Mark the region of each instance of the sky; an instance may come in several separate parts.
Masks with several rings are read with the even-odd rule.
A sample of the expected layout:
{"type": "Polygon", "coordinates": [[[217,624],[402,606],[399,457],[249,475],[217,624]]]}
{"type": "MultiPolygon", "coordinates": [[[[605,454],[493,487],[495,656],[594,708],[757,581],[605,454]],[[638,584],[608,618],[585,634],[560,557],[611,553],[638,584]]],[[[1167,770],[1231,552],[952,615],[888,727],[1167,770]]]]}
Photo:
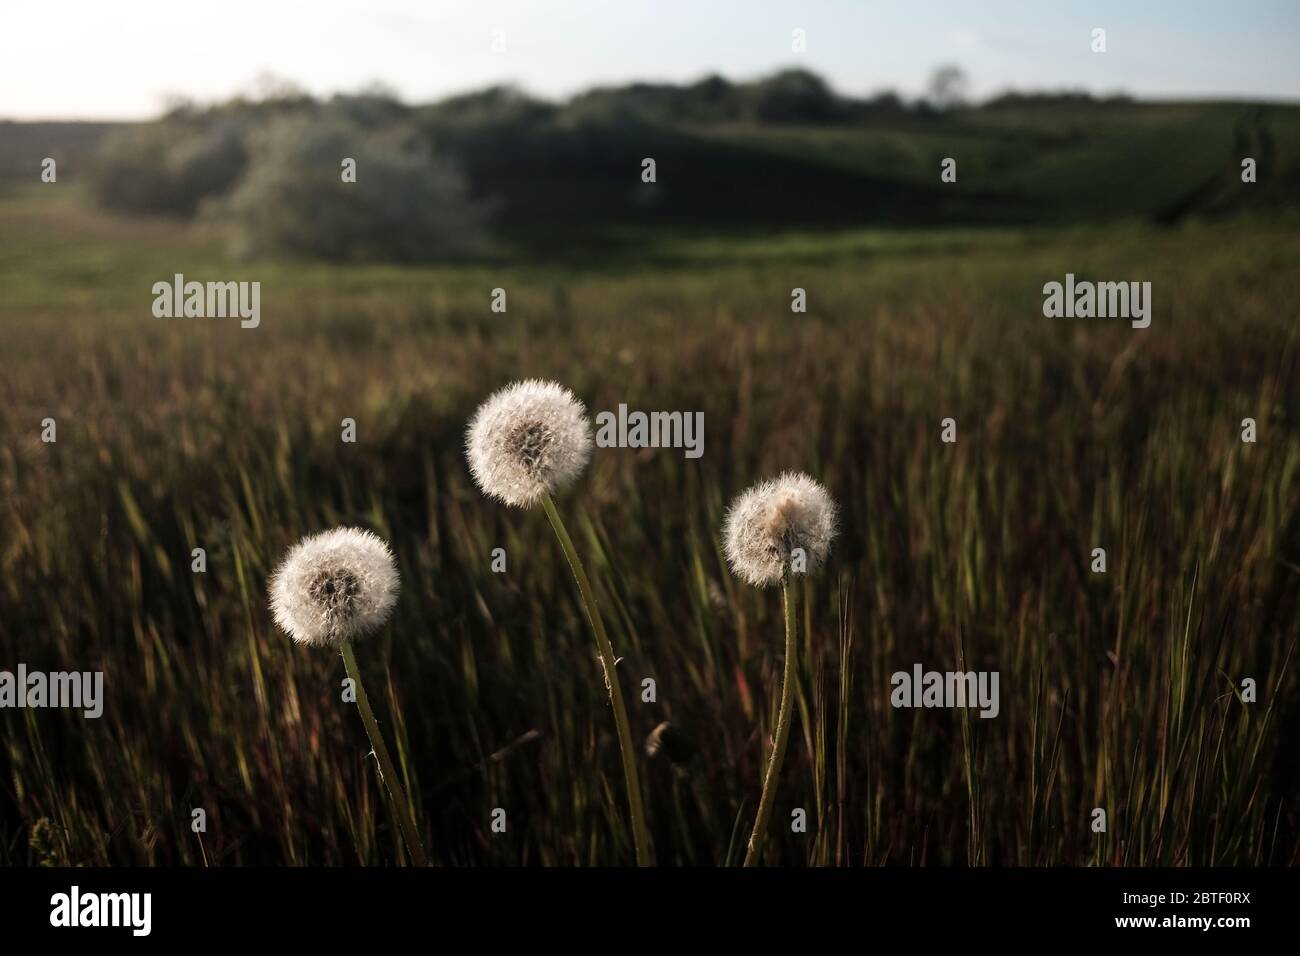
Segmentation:
{"type": "Polygon", "coordinates": [[[321,95],[358,90],[378,81],[412,104],[507,81],[546,98],[559,99],[590,87],[635,81],[690,81],[715,72],[737,81],[795,65],[819,72],[841,93],[863,95],[889,88],[910,96],[922,93],[935,66],[954,62],[966,70],[976,99],[1009,89],[1076,89],[1159,98],[1242,98],[1300,101],[1300,0],[802,0],[473,0],[467,3],[406,0],[221,0],[0,0],[0,119],[135,119],[157,115],[174,95],[210,102],[255,89],[260,76],[275,75],[321,95]],[[1106,53],[1091,51],[1093,29],[1106,30],[1106,53]],[[792,50],[794,30],[804,30],[806,50],[792,50]]]}

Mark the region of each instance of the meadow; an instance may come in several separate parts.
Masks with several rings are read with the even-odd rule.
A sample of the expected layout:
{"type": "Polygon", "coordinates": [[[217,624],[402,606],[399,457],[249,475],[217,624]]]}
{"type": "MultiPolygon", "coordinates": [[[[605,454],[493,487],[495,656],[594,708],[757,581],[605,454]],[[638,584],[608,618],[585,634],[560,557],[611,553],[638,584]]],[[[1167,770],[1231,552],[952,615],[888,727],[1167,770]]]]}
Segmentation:
{"type": "Polygon", "coordinates": [[[488,392],[523,376],[559,380],[596,412],[619,407],[703,412],[705,451],[599,449],[578,486],[558,500],[605,609],[637,740],[668,720],[679,736],[641,767],[660,865],[737,864],[754,812],[783,659],[780,597],[738,583],[722,558],[718,533],[728,500],[755,480],[793,467],[818,477],[841,505],[843,526],[826,570],[804,582],[796,717],[766,859],[784,865],[1277,865],[1300,859],[1300,706],[1295,649],[1300,632],[1300,232],[1285,214],[926,229],[827,228],[647,237],[634,255],[483,258],[453,267],[234,261],[204,227],[93,212],[74,185],[9,189],[0,201],[0,663],[104,671],[103,718],[55,710],[6,711],[0,724],[0,864],[352,864],[405,862],[336,654],[293,646],[269,618],[266,578],[295,539],[341,523],[369,527],[392,543],[404,585],[392,622],[357,653],[434,863],[455,866],[632,863],[617,744],[584,613],[544,516],[488,502],[471,483],[463,456],[464,424],[488,392]],[[259,279],[263,320],[255,330],[228,319],[154,319],[150,286],[179,272],[197,279],[259,279]],[[1064,276],[1152,281],[1154,322],[1043,318],[1041,287],[1064,276]],[[1000,715],[890,706],[891,673],[925,668],[1000,672],[1000,715]],[[793,287],[807,290],[807,314],[790,312],[793,287]],[[957,443],[940,442],[941,419],[956,419],[957,443]],[[507,289],[508,312],[490,311],[492,289],[507,289]],[[1089,570],[1094,547],[1107,549],[1107,573],[1089,570]],[[357,443],[339,440],[344,417],[356,419],[357,443]],[[790,832],[793,809],[807,811],[807,833],[790,832]],[[40,441],[44,418],[57,420],[57,443],[40,441]],[[194,547],[207,550],[207,572],[190,571],[194,547]],[[1241,441],[1244,418],[1257,420],[1258,442],[1241,441]],[[192,809],[206,811],[207,833],[191,832],[192,809]],[[507,832],[490,831],[493,809],[506,810],[507,832]],[[492,571],[492,549],[505,548],[508,571],[492,571]],[[657,701],[640,699],[644,677],[656,680],[657,701]]]}

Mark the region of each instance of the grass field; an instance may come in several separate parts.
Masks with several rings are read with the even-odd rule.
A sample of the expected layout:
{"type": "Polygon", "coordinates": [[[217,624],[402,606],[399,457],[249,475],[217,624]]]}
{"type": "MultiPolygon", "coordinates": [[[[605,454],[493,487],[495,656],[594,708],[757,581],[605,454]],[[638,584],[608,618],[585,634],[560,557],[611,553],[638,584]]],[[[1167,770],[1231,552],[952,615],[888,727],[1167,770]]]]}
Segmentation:
{"type": "Polygon", "coordinates": [[[0,199],[0,490],[0,663],[104,671],[107,700],[101,720],[57,710],[7,711],[0,723],[0,864],[390,864],[404,859],[336,654],[296,648],[272,626],[264,592],[269,571],[298,536],[342,523],[365,525],[391,541],[404,582],[394,621],[357,653],[435,862],[454,866],[632,862],[617,745],[585,618],[545,517],[492,504],[471,485],[461,450],[465,421],[490,390],[527,375],[570,385],[590,408],[703,411],[705,455],[599,449],[579,486],[559,501],[605,607],[638,740],[667,719],[694,744],[689,760],[643,759],[648,811],[660,864],[737,863],[754,811],[782,661],[780,597],[744,587],[725,568],[717,534],[727,501],[756,479],[793,467],[821,479],[842,506],[843,530],[826,571],[807,581],[796,718],[767,859],[783,864],[1294,864],[1300,856],[1300,684],[1294,652],[1300,632],[1300,232],[1286,219],[979,230],[798,232],[646,244],[642,260],[528,266],[519,260],[424,268],[228,262],[215,237],[169,223],[115,219],[88,211],[71,189],[40,188],[0,199]],[[1041,286],[1064,276],[1152,281],[1155,318],[1147,331],[1120,321],[1043,318],[1041,286]],[[178,271],[193,279],[260,279],[262,326],[242,331],[235,320],[152,318],[150,285],[178,271]],[[890,674],[919,662],[932,669],[1000,672],[1001,715],[890,707],[890,674]],[[789,311],[794,286],[808,290],[808,314],[789,311]],[[1108,573],[1089,572],[1092,548],[1107,549],[1108,573]],[[792,809],[807,810],[808,833],[789,832],[792,809]],[[641,678],[657,680],[658,702],[640,702],[641,678]],[[343,417],[357,420],[357,444],[339,441],[343,417]],[[43,418],[57,419],[57,444],[39,441],[43,418]],[[957,420],[957,444],[939,442],[944,417],[957,420]],[[508,290],[508,313],[488,309],[495,287],[508,290]],[[190,572],[190,550],[207,550],[207,573],[190,572]],[[1240,441],[1244,417],[1257,419],[1258,443],[1240,441]],[[190,832],[194,807],[207,810],[208,833],[190,832]],[[494,547],[508,552],[508,573],[491,572],[494,547]],[[495,807],[507,810],[507,833],[488,828],[495,807]],[[1240,700],[1243,678],[1258,682],[1257,701],[1240,700]],[[1105,834],[1089,827],[1096,807],[1108,811],[1105,834]]]}

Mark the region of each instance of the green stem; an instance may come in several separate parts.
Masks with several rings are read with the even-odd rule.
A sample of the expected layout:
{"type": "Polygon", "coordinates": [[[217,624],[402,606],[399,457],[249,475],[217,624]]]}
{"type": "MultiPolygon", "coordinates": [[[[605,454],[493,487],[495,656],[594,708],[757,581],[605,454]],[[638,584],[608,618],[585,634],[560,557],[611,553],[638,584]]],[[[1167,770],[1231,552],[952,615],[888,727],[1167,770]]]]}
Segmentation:
{"type": "Polygon", "coordinates": [[[629,722],[616,670],[616,659],[588,577],[550,495],[543,494],[542,503],[567,559],[579,590],[596,639],[598,654],[602,665],[616,723],[631,814],[637,862],[639,866],[652,866],[652,847],[646,823],[639,780],[629,722]]]}
{"type": "Polygon", "coordinates": [[[341,648],[347,674],[354,682],[357,704],[374,752],[379,762],[381,778],[388,791],[391,805],[409,851],[418,866],[428,866],[428,861],[420,841],[410,806],[375,719],[362,683],[354,654],[349,641],[342,641],[341,648]]]}
{"type": "Polygon", "coordinates": [[[797,665],[797,654],[795,602],[795,584],[787,573],[782,586],[785,626],[785,661],[779,713],[774,744],[767,767],[756,822],[749,841],[744,866],[753,866],[758,863],[772,810],[779,776],[787,747],[790,729],[797,665]]]}

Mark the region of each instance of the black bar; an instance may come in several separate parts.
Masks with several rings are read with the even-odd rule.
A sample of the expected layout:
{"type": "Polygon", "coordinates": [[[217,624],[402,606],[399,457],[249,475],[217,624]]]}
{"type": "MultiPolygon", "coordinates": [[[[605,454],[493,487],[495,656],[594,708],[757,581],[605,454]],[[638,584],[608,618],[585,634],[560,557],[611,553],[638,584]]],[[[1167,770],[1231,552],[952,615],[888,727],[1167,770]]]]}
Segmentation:
{"type": "MultiPolygon", "coordinates": [[[[474,939],[495,942],[517,935],[532,947],[546,941],[598,941],[592,933],[602,930],[675,944],[695,939],[695,927],[733,939],[789,932],[829,944],[828,932],[849,931],[864,944],[906,934],[926,943],[941,940],[1067,940],[1095,938],[1181,940],[1197,935],[1229,945],[1252,934],[1270,937],[1294,927],[1300,882],[1294,869],[860,869],[856,870],[718,869],[335,869],[313,868],[147,869],[52,868],[0,870],[0,911],[6,943],[34,937],[128,940],[136,934],[125,908],[118,927],[53,926],[59,893],[69,898],[76,885],[82,913],[89,914],[87,895],[149,893],[149,938],[170,942],[236,943],[258,940],[267,929],[294,943],[376,942],[412,934],[463,949],[474,939]]],[[[143,928],[143,910],[134,910],[136,928],[143,928]]]]}

